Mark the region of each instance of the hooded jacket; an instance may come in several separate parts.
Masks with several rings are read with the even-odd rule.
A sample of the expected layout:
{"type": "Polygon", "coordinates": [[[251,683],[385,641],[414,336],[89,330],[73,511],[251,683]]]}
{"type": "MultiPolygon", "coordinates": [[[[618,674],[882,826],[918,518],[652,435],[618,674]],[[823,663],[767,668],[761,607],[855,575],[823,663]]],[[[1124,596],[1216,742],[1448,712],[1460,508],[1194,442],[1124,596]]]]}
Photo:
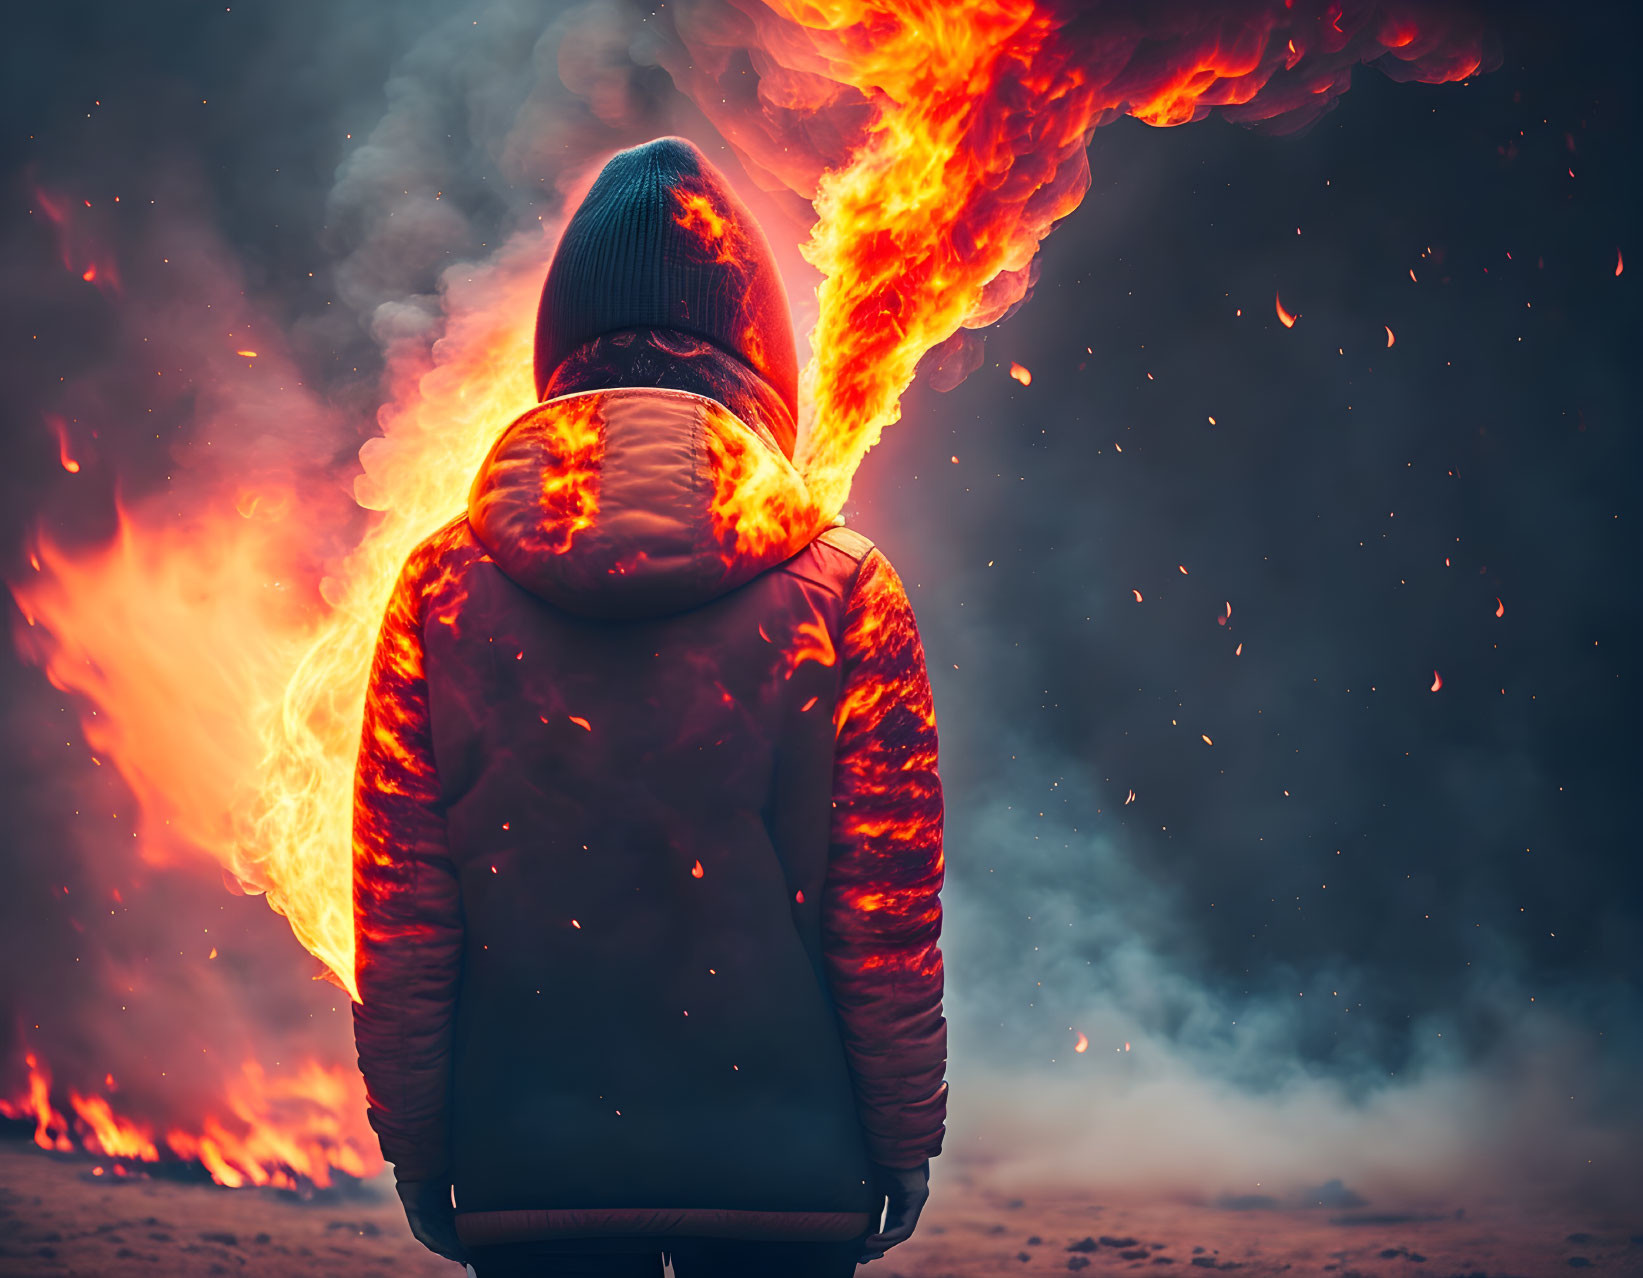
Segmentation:
{"type": "Polygon", "coordinates": [[[821,520],[768,422],[740,418],[715,400],[668,388],[620,388],[565,395],[534,407],[504,431],[474,480],[468,508],[409,556],[386,611],[370,675],[355,800],[356,1036],[372,1124],[401,1179],[453,1180],[459,1233],[469,1245],[568,1236],[690,1236],[842,1241],[871,1231],[880,1206],[869,1164],[909,1168],[940,1152],[945,1110],[941,951],[942,799],[929,683],[913,613],[897,573],[866,537],[821,520]]]}

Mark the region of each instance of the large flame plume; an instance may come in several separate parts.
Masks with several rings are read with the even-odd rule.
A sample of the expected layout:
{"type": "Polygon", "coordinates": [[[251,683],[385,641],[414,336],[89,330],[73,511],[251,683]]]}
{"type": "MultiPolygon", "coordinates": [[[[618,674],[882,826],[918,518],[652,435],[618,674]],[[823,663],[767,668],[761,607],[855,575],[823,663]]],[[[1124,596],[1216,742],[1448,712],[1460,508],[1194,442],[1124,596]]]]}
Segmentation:
{"type": "MultiPolygon", "coordinates": [[[[976,359],[969,332],[996,321],[1030,294],[1039,242],[1078,205],[1091,181],[1084,152],[1094,129],[1127,114],[1157,127],[1183,124],[1216,110],[1232,121],[1298,128],[1347,89],[1353,68],[1369,61],[1399,79],[1455,81],[1477,72],[1485,58],[1476,26],[1435,5],[1266,0],[1213,4],[1088,5],[1047,0],[736,0],[700,0],[675,13],[674,81],[727,138],[758,182],[803,195],[816,215],[803,255],[821,276],[797,463],[824,518],[843,509],[857,466],[890,423],[921,362],[963,373],[976,359]]],[[[121,510],[118,536],[100,549],[72,552],[40,535],[30,575],[14,584],[21,649],[80,704],[87,743],[115,767],[142,805],[141,854],[148,862],[218,861],[244,889],[262,893],[337,983],[354,995],[348,802],[372,641],[400,566],[417,543],[462,510],[470,478],[500,431],[533,402],[531,323],[553,233],[533,224],[484,265],[447,276],[442,339],[419,354],[391,356],[377,434],[360,451],[352,514],[342,520],[300,483],[224,473],[180,515],[169,500],[141,500],[121,510]]],[[[76,1096],[77,1125],[53,1108],[42,1064],[29,1062],[29,1089],[6,1112],[33,1115],[51,1146],[69,1139],[143,1163],[161,1151],[204,1162],[225,1185],[375,1170],[368,1137],[334,1116],[282,1148],[261,1148],[214,1120],[166,1131],[116,1117],[107,1098],[76,1096]]],[[[257,378],[274,376],[282,344],[233,320],[195,376],[224,386],[254,359],[257,378]]],[[[114,295],[121,273],[76,233],[72,200],[43,197],[67,268],[114,295]]],[[[357,1111],[357,1096],[316,1064],[296,1076],[325,1112],[357,1111]]],[[[252,1112],[277,1085],[249,1073],[224,1087],[252,1112]]],[[[227,403],[263,415],[291,402],[268,391],[227,403]]]]}
{"type": "Polygon", "coordinates": [[[1182,125],[1219,109],[1227,119],[1293,130],[1313,120],[1349,85],[1353,67],[1371,61],[1396,78],[1438,82],[1465,79],[1484,64],[1481,32],[1475,24],[1433,5],[1310,3],[1300,0],[1122,5],[996,0],[954,4],[917,0],[771,0],[680,21],[692,58],[674,71],[755,172],[810,198],[818,216],[803,254],[823,277],[805,384],[808,428],[797,460],[824,510],[840,510],[862,458],[900,414],[900,400],[925,355],[967,330],[993,324],[1029,294],[1038,244],[1079,204],[1091,181],[1085,151],[1094,129],[1125,114],[1156,126],[1182,125]],[[755,100],[732,86],[746,60],[761,73],[755,100]]]}

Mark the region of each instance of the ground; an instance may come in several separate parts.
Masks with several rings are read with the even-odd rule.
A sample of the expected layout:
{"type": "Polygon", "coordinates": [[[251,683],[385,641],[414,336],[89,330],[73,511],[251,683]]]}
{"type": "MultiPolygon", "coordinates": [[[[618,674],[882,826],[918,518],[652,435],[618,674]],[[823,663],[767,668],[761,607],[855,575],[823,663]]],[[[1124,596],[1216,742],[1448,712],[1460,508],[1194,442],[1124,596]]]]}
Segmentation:
{"type": "MultiPolygon", "coordinates": [[[[1237,1268],[1242,1278],[1279,1274],[1367,1278],[1534,1278],[1588,1268],[1607,1275],[1643,1275],[1643,1206],[1624,1221],[1597,1213],[1525,1209],[1485,1203],[1403,1214],[1322,1208],[1301,1212],[1242,1203],[1244,1209],[1174,1204],[1124,1206],[1067,1194],[1012,1197],[986,1185],[979,1174],[956,1165],[942,1170],[916,1240],[860,1271],[863,1278],[980,1278],[984,1275],[1136,1272],[1161,1274],[1237,1268]]],[[[269,1190],[226,1190],[207,1184],[93,1174],[96,1164],[85,1158],[45,1154],[24,1143],[0,1141],[0,1274],[106,1276],[266,1275],[270,1278],[460,1278],[458,1269],[424,1251],[411,1239],[387,1183],[372,1182],[308,1201],[269,1190]]]]}

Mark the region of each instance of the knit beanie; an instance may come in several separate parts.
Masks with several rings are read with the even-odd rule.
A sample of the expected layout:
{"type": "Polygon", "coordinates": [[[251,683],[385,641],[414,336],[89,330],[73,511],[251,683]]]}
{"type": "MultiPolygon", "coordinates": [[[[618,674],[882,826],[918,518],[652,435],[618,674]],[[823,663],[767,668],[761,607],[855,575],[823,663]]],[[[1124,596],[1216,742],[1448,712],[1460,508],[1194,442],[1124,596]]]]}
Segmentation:
{"type": "Polygon", "coordinates": [[[635,328],[676,329],[710,341],[762,375],[797,420],[798,372],[795,340],[784,286],[763,232],[721,174],[693,143],[669,136],[616,154],[605,166],[564,229],[543,288],[536,329],[535,376],[539,398],[555,368],[579,345],[609,332],[635,328]]]}

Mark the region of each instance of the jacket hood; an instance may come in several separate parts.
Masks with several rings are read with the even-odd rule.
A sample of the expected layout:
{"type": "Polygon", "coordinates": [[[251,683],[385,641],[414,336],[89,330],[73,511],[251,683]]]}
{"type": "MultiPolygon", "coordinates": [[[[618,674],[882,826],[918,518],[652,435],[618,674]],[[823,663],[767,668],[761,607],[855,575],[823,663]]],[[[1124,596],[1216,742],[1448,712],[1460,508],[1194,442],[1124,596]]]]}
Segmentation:
{"type": "Polygon", "coordinates": [[[517,584],[562,609],[593,618],[638,618],[684,610],[715,599],[803,549],[827,525],[799,474],[763,423],[746,422],[712,399],[668,388],[618,388],[567,395],[536,406],[507,427],[487,456],[470,490],[468,516],[475,535],[501,571],[517,584]]]}

